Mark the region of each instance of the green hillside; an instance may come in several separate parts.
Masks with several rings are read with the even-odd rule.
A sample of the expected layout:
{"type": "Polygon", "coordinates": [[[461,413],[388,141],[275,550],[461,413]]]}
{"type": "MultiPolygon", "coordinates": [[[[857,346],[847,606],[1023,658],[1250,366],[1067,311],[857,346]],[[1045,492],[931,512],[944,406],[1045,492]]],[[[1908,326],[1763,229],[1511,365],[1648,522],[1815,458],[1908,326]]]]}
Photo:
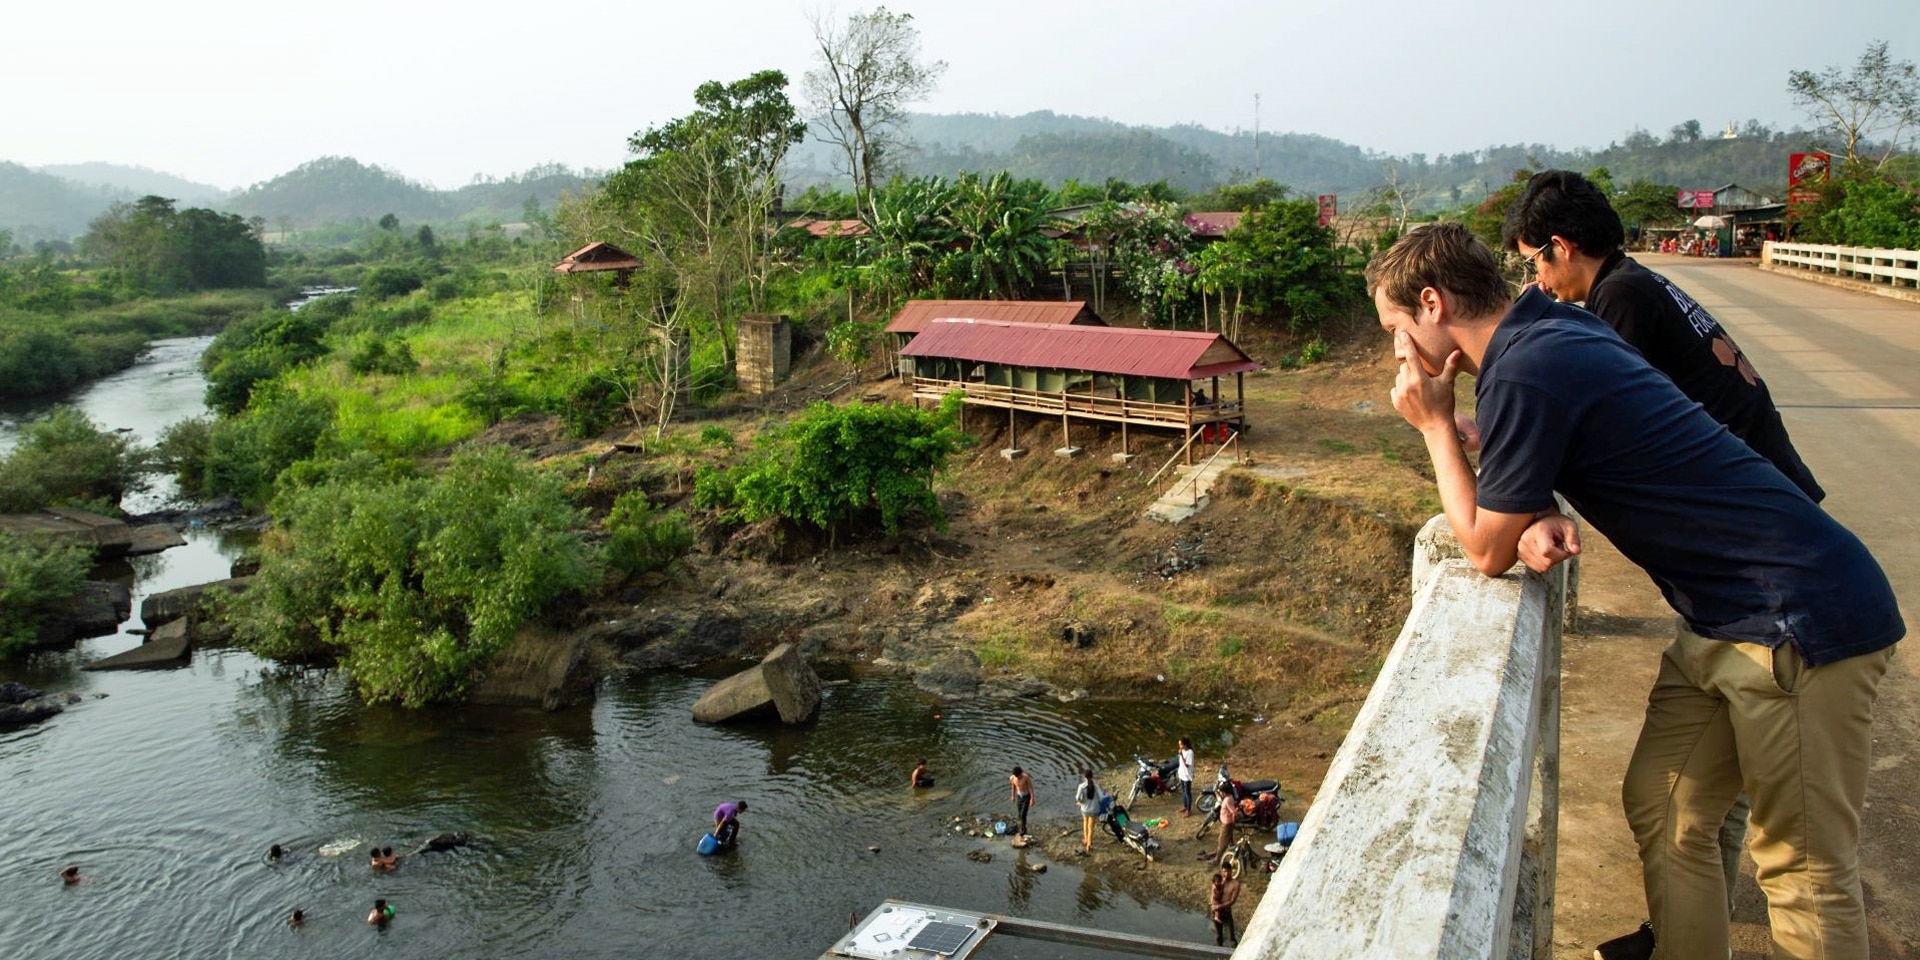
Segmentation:
{"type": "Polygon", "coordinates": [[[137,195],[126,191],[80,184],[14,163],[0,161],[0,229],[11,231],[15,243],[25,248],[43,240],[63,240],[83,233],[91,220],[117,201],[134,199],[137,195]]]}
{"type": "Polygon", "coordinates": [[[176,200],[182,207],[207,207],[217,205],[229,192],[221,188],[150,168],[94,161],[83,163],[46,165],[36,168],[41,172],[51,174],[76,183],[123,193],[134,197],[156,195],[176,200]]]}

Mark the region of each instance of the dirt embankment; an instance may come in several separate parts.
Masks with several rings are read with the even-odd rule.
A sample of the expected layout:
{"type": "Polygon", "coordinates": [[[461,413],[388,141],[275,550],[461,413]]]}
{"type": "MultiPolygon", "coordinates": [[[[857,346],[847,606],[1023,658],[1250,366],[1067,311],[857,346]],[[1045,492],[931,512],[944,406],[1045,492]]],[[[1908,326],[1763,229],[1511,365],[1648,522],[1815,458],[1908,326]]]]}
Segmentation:
{"type": "MultiPolygon", "coordinates": [[[[1215,487],[1209,506],[1185,524],[1169,525],[1144,517],[1157,492],[1145,482],[1177,450],[1175,436],[1131,435],[1135,458],[1118,464],[1119,432],[1074,423],[1071,440],[1086,451],[1078,458],[1049,457],[1058,422],[1021,422],[1020,438],[1035,454],[1009,462],[1005,420],[973,415],[968,426],[976,441],[938,482],[949,530],[787,550],[788,560],[718,539],[704,543],[671,578],[622,590],[581,611],[574,625],[626,669],[645,669],[761,654],[780,642],[797,642],[810,657],[911,673],[922,686],[949,698],[995,693],[1171,698],[1257,716],[1226,759],[1248,776],[1278,776],[1286,786],[1287,819],[1298,819],[1408,611],[1408,558],[1412,536],[1436,507],[1421,441],[1385,403],[1391,373],[1385,346],[1363,335],[1333,360],[1302,371],[1264,371],[1246,379],[1250,430],[1239,453],[1245,464],[1215,487]]],[[[556,444],[550,427],[526,422],[498,426],[489,438],[576,463],[586,499],[597,504],[636,484],[666,507],[685,501],[695,467],[724,453],[661,454],[659,444],[556,444]]],[[[1212,851],[1212,834],[1204,841],[1181,840],[1136,881],[1178,903],[1204,897],[1202,850],[1212,851]]],[[[764,425],[818,397],[806,370],[768,403],[702,422],[729,430],[743,448],[764,425]]],[[[882,380],[839,392],[833,399],[907,400],[900,384],[882,380]]],[[[1125,876],[1137,854],[1108,843],[1092,858],[1125,876]]],[[[1078,841],[1046,837],[1042,847],[1064,860],[1078,841]]],[[[1192,829],[1177,821],[1167,835],[1190,838],[1192,829]]]]}

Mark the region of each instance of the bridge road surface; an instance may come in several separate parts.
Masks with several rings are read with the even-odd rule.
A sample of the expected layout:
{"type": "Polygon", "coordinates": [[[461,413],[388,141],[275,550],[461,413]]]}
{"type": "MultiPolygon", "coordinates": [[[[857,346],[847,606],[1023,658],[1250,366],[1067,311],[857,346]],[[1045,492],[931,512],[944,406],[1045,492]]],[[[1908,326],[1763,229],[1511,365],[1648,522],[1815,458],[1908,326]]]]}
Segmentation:
{"type": "MultiPolygon", "coordinates": [[[[1649,268],[1667,275],[1723,323],[1766,381],[1800,452],[1828,493],[1824,506],[1868,545],[1889,576],[1909,627],[1879,694],[1861,860],[1874,960],[1920,958],[1920,651],[1914,635],[1920,628],[1920,305],[1759,270],[1751,261],[1714,261],[1658,255],[1635,255],[1649,268]]],[[[1555,955],[1585,958],[1598,942],[1632,930],[1646,914],[1637,858],[1619,804],[1619,783],[1673,619],[1651,583],[1601,541],[1583,560],[1580,620],[1566,647],[1563,805],[1555,955]]],[[[1735,957],[1768,957],[1765,905],[1746,858],[1733,912],[1735,957]]]]}

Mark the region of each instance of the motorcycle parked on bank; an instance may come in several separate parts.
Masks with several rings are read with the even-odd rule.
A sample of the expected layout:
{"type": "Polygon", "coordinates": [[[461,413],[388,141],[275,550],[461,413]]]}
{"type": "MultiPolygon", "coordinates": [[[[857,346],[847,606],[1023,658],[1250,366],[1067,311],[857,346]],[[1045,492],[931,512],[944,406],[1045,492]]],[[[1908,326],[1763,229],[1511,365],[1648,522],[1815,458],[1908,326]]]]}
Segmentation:
{"type": "Polygon", "coordinates": [[[1125,806],[1121,805],[1113,795],[1106,795],[1103,799],[1104,814],[1101,820],[1116,839],[1144,856],[1150,862],[1154,861],[1156,852],[1160,845],[1158,840],[1152,836],[1148,828],[1131,819],[1125,806]]]}
{"type": "Polygon", "coordinates": [[[1221,787],[1225,787],[1233,801],[1239,805],[1240,821],[1261,828],[1271,828],[1279,823],[1279,781],[1270,779],[1253,781],[1243,781],[1232,779],[1224,762],[1219,768],[1214,786],[1197,800],[1204,817],[1195,833],[1196,838],[1203,835],[1207,828],[1219,820],[1218,795],[1221,787]]]}
{"type": "Polygon", "coordinates": [[[1125,804],[1131,807],[1142,794],[1149,798],[1175,791],[1178,785],[1176,778],[1178,758],[1156,763],[1139,754],[1134,754],[1138,770],[1126,798],[1125,804]]]}

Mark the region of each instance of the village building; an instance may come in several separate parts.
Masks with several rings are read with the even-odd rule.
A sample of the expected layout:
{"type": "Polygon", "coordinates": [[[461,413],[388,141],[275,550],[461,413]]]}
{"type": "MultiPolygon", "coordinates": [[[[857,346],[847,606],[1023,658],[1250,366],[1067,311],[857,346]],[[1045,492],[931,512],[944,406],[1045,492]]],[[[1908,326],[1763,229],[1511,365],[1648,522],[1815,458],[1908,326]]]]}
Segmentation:
{"type": "Polygon", "coordinates": [[[978,319],[940,318],[929,321],[900,352],[915,368],[912,385],[914,399],[938,402],[951,392],[962,393],[966,405],[1008,410],[1010,432],[1019,411],[1060,419],[1064,449],[1071,449],[1071,420],[1119,425],[1123,454],[1130,454],[1130,428],[1174,429],[1181,432],[1188,464],[1193,462],[1194,441],[1222,440],[1245,429],[1244,374],[1261,367],[1220,333],[978,319]],[[1232,385],[1232,400],[1221,395],[1228,377],[1232,385]]]}

